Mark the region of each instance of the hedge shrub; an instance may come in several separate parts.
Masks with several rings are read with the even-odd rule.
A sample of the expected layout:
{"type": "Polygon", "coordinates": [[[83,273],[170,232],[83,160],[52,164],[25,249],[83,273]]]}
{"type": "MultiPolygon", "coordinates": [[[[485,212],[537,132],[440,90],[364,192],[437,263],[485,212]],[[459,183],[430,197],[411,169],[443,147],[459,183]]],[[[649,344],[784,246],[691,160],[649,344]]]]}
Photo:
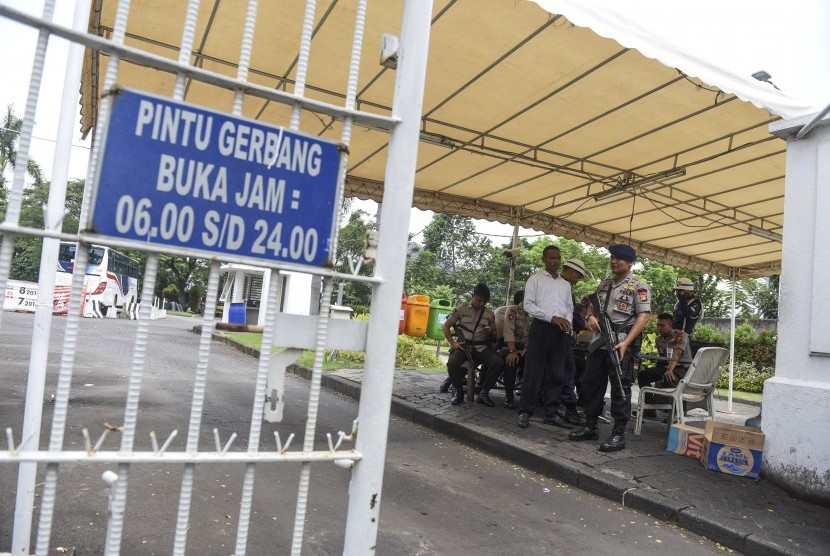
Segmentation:
{"type": "Polygon", "coordinates": [[[415,339],[405,335],[398,336],[397,349],[396,364],[400,366],[411,367],[437,367],[443,365],[442,361],[434,355],[433,348],[420,342],[415,339]]]}
{"type": "MultiPolygon", "coordinates": [[[[774,371],[776,352],[777,334],[775,330],[762,330],[756,333],[752,326],[748,324],[741,324],[735,328],[735,346],[734,389],[750,392],[761,392],[763,388],[763,381],[775,375],[774,371]]],[[[710,325],[700,324],[694,329],[693,340],[697,342],[720,344],[728,349],[730,340],[728,332],[719,331],[710,325]]],[[[722,372],[719,378],[718,387],[728,388],[728,372],[722,372]]]]}
{"type": "MultiPolygon", "coordinates": [[[[774,375],[774,369],[769,367],[762,368],[760,371],[751,363],[747,362],[739,362],[735,364],[733,372],[733,386],[734,390],[759,393],[763,391],[763,382],[774,375]]],[[[728,366],[724,365],[718,379],[717,388],[728,388],[728,366]]]]}

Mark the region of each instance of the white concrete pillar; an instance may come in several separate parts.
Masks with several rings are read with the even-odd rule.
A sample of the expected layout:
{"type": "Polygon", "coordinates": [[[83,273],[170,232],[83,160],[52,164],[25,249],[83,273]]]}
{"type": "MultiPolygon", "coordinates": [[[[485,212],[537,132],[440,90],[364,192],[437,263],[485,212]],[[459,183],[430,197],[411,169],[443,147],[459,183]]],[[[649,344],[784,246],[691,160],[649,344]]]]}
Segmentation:
{"type": "Polygon", "coordinates": [[[244,295],[245,273],[243,269],[237,269],[235,273],[235,280],[233,285],[232,300],[233,303],[240,303],[244,301],[244,295]]]}
{"type": "Polygon", "coordinates": [[[306,315],[310,314],[310,303],[313,296],[319,296],[319,292],[316,293],[312,292],[312,275],[308,274],[293,272],[287,272],[284,296],[285,300],[284,307],[284,312],[288,313],[306,315]]]}
{"type": "Polygon", "coordinates": [[[830,357],[830,312],[825,309],[830,293],[830,173],[830,118],[825,118],[804,139],[796,140],[795,135],[812,117],[774,122],[770,127],[771,132],[787,141],[786,183],[782,269],[780,288],[778,339],[775,377],[765,382],[762,427],[767,439],[764,455],[764,475],[801,496],[830,502],[830,357]]]}
{"type": "MultiPolygon", "coordinates": [[[[279,299],[272,300],[268,298],[268,295],[272,273],[271,269],[263,269],[263,278],[259,311],[258,316],[258,321],[256,324],[264,327],[265,323],[265,317],[269,303],[279,303],[279,299]]],[[[278,279],[279,275],[277,274],[274,279],[278,279]]]]}

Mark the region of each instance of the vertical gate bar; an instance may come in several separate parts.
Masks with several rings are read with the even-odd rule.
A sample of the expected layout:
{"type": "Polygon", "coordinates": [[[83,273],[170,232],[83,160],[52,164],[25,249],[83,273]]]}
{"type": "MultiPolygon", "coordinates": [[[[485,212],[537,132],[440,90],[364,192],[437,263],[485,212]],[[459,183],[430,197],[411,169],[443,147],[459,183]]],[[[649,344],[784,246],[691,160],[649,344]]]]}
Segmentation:
{"type": "MultiPolygon", "coordinates": [[[[47,229],[58,226],[62,219],[66,198],[67,178],[73,133],[74,115],[73,107],[77,101],[84,50],[83,46],[76,43],[70,43],[68,52],[60,110],[59,123],[51,184],[48,200],[48,215],[43,227],[47,229]]],[[[54,287],[56,276],[54,269],[58,267],[58,252],[60,240],[44,237],[42,251],[38,293],[38,306],[35,317],[34,330],[40,329],[40,350],[43,354],[43,381],[45,385],[46,359],[50,338],[54,287]]],[[[44,483],[36,546],[36,555],[48,556],[49,544],[56,491],[56,484],[58,468],[57,464],[50,464],[47,468],[47,479],[44,483]]],[[[68,403],[68,393],[71,380],[72,366],[59,379],[62,397],[56,397],[52,425],[53,434],[50,440],[49,451],[54,452],[61,450],[68,403]]],[[[88,21],[91,0],[77,0],[75,7],[73,30],[86,30],[88,21]]],[[[36,339],[33,333],[33,352],[36,339]]]]}
{"type": "MultiPolygon", "coordinates": [[[[248,451],[255,453],[258,449],[260,434],[268,364],[273,340],[272,335],[278,306],[276,302],[280,290],[278,281],[272,280],[266,293],[266,315],[253,403],[251,427],[249,433],[248,451]],[[263,364],[266,368],[263,375],[263,364]]],[[[237,531],[235,554],[246,554],[255,474],[255,466],[248,463],[244,475],[237,531]]],[[[243,30],[237,74],[239,81],[247,81],[258,7],[258,0],[249,0],[243,30]]],[[[234,93],[233,115],[242,115],[244,101],[244,92],[238,88],[234,93]]]]}
{"type": "Polygon", "coordinates": [[[391,131],[384,183],[383,204],[384,215],[380,224],[376,274],[384,279],[374,287],[367,337],[373,338],[367,347],[364,376],[358,416],[360,428],[355,447],[364,457],[354,465],[349,491],[349,502],[344,543],[344,554],[375,554],[385,455],[389,423],[397,333],[399,300],[403,285],[409,216],[413,195],[419,131],[428,51],[432,5],[431,0],[406,0],[403,15],[398,65],[393,102],[393,115],[400,118],[400,123],[391,131]]]}
{"type": "MultiPolygon", "coordinates": [[[[318,318],[318,324],[315,355],[308,406],[308,415],[304,440],[304,451],[313,451],[322,375],[322,370],[328,327],[333,282],[331,278],[325,278],[324,283],[320,314],[318,318]]],[[[353,109],[355,102],[365,23],[367,0],[360,0],[357,6],[345,105],[346,109],[353,109]]],[[[311,464],[305,461],[301,468],[292,544],[292,554],[299,556],[301,554],[310,478],[311,464]]],[[[345,117],[341,141],[347,148],[341,151],[335,206],[339,207],[342,202],[343,185],[347,170],[348,152],[351,136],[352,118],[345,117]]],[[[335,211],[332,224],[332,248],[329,261],[336,262],[336,249],[339,230],[339,211],[335,211]]],[[[292,117],[292,124],[299,125],[299,109],[296,105],[292,117]]],[[[301,58],[300,63],[304,65],[308,62],[301,58]]],[[[308,28],[310,41],[310,24],[308,28]]]]}
{"type": "MultiPolygon", "coordinates": [[[[19,137],[11,188],[8,193],[5,222],[17,225],[19,221],[25,177],[29,160],[29,153],[45,60],[50,33],[42,28],[38,35],[25,107],[19,137]]],[[[0,291],[5,292],[11,265],[15,235],[11,233],[4,233],[0,245],[0,291]]],[[[54,14],[55,0],[46,0],[42,14],[43,19],[51,20],[54,14]]],[[[0,328],[2,328],[3,311],[0,309],[0,328]]]]}
{"type": "MultiPolygon", "coordinates": [[[[25,177],[29,159],[29,152],[49,36],[48,32],[42,29],[39,32],[34,62],[19,141],[19,147],[15,163],[13,180],[9,198],[6,220],[15,224],[19,223],[19,218],[25,177]]],[[[19,465],[14,518],[12,545],[12,554],[29,555],[34,501],[34,495],[37,467],[35,463],[24,463],[19,465]]],[[[42,401],[45,376],[37,377],[30,372],[27,386],[21,449],[38,450],[40,424],[42,415],[42,401]]],[[[15,234],[4,234],[0,251],[0,285],[4,294],[10,270],[15,234]]],[[[54,11],[55,0],[45,2],[42,18],[52,20],[54,11]]],[[[2,308],[0,308],[0,326],[2,323],[2,308]]]]}
{"type": "MultiPolygon", "coordinates": [[[[194,383],[186,450],[187,454],[198,455],[198,443],[203,411],[207,376],[211,344],[214,328],[216,301],[218,290],[220,263],[213,261],[210,267],[198,354],[198,358],[194,383]]],[[[187,463],[184,469],[181,485],[173,551],[173,555],[181,555],[185,553],[195,470],[195,464],[187,463]]]]}
{"type": "MultiPolygon", "coordinates": [[[[316,0],[307,0],[302,29],[294,92],[295,95],[303,98],[306,81],[312,34],[312,30],[316,11],[316,0]]],[[[293,130],[299,130],[301,107],[298,103],[293,106],[290,122],[290,128],[293,130]]]]}
{"type": "MultiPolygon", "coordinates": [[[[238,80],[247,82],[253,40],[257,13],[258,9],[258,0],[249,0],[243,31],[237,75],[238,80]]],[[[244,94],[241,89],[237,89],[234,94],[233,115],[242,115],[243,110],[244,94]]]]}
{"type": "MultiPolygon", "coordinates": [[[[198,453],[198,442],[206,384],[208,363],[213,330],[216,289],[218,289],[218,263],[213,262],[211,266],[208,285],[209,292],[213,287],[213,298],[206,299],[194,384],[186,445],[186,451],[194,455],[198,453]],[[214,305],[214,311],[208,311],[208,304],[214,305]]],[[[186,544],[195,469],[195,464],[186,464],[183,471],[174,540],[173,554],[184,554],[186,544]]],[[[189,65],[191,56],[200,4],[199,0],[190,0],[187,6],[179,50],[178,63],[182,65],[189,65]]],[[[186,89],[186,79],[182,73],[177,73],[172,96],[176,100],[183,100],[186,89]]]]}
{"type": "MultiPolygon", "coordinates": [[[[305,87],[309,59],[313,25],[316,9],[316,0],[307,0],[304,14],[294,91],[296,96],[303,96],[305,87]]],[[[309,469],[308,464],[303,464],[301,470],[295,514],[295,519],[292,542],[292,554],[299,554],[302,544],[302,530],[307,500],[309,469]]],[[[320,350],[316,348],[312,374],[306,425],[303,448],[304,452],[313,451],[314,431],[316,427],[316,406],[312,416],[312,406],[315,394],[315,379],[321,372],[322,366],[320,356],[320,350]]],[[[289,127],[293,130],[298,130],[300,125],[301,107],[295,103],[292,109],[289,127]]],[[[320,314],[320,320],[327,318],[320,314]]],[[[323,289],[325,302],[325,285],[323,289]]],[[[319,398],[319,390],[316,397],[319,398]]]]}
{"type": "MultiPolygon", "coordinates": [[[[320,314],[318,316],[318,327],[315,346],[315,356],[313,366],[308,403],[306,424],[303,443],[303,452],[307,453],[313,451],[321,386],[323,362],[330,310],[330,299],[333,291],[331,277],[324,277],[323,282],[323,287],[320,314]]],[[[301,467],[293,533],[291,555],[296,556],[301,555],[310,480],[310,462],[304,462],[301,467]]]]}
{"type": "MultiPolygon", "coordinates": [[[[262,340],[254,393],[248,445],[248,454],[254,454],[258,452],[261,435],[268,373],[270,368],[271,353],[274,342],[274,332],[278,309],[278,303],[267,303],[266,317],[262,340]]],[[[247,543],[256,466],[254,463],[248,463],[245,470],[238,523],[236,545],[234,554],[239,555],[246,554],[247,543]]],[[[279,298],[281,287],[281,281],[273,278],[269,283],[268,300],[275,300],[279,298]]]]}
{"type": "MultiPolygon", "coordinates": [[[[199,9],[200,0],[189,0],[187,9],[185,19],[179,51],[178,63],[182,65],[189,65],[193,46],[196,25],[199,9]]],[[[177,73],[173,94],[173,98],[180,101],[184,99],[186,80],[185,76],[181,73],[177,73]]]]}
{"type": "MultiPolygon", "coordinates": [[[[158,265],[158,253],[149,253],[145,269],[145,278],[142,291],[142,300],[133,353],[133,362],[130,375],[123,423],[120,453],[132,453],[136,428],[142,378],[146,360],[147,342],[153,293],[155,289],[158,265]]],[[[119,464],[118,478],[112,490],[110,518],[107,529],[105,552],[106,556],[117,556],[120,552],[130,464],[119,464]]]]}
{"type": "MultiPolygon", "coordinates": [[[[91,192],[96,189],[98,180],[97,169],[105,128],[105,124],[109,119],[109,113],[111,105],[111,98],[107,95],[100,104],[95,135],[89,161],[79,223],[79,231],[88,228],[89,215],[91,210],[92,198],[91,192]]],[[[111,41],[115,44],[123,45],[126,32],[127,21],[130,8],[130,0],[119,0],[116,10],[111,41]]],[[[109,91],[116,82],[121,56],[117,53],[112,53],[109,58],[104,79],[104,92],[109,91]]],[[[70,332],[71,319],[67,324],[67,334],[64,345],[73,349],[70,353],[64,353],[63,357],[74,361],[77,327],[70,332]]],[[[84,269],[79,270],[77,264],[73,272],[72,295],[76,295],[82,288],[84,276],[84,269]]],[[[76,263],[82,262],[85,266],[88,259],[88,245],[79,242],[76,251],[76,263]]],[[[106,539],[110,539],[110,530],[113,525],[113,515],[111,511],[108,520],[106,539]]],[[[144,303],[141,309],[142,316],[149,318],[149,304],[144,303]]],[[[143,291],[142,300],[147,299],[143,291]]],[[[70,314],[69,319],[78,317],[70,314]]],[[[73,308],[70,304],[70,313],[73,308]]],[[[129,466],[123,466],[126,470],[129,466]]],[[[118,541],[120,544],[120,532],[118,541]]],[[[75,302],[80,303],[79,299],[75,302]]]]}

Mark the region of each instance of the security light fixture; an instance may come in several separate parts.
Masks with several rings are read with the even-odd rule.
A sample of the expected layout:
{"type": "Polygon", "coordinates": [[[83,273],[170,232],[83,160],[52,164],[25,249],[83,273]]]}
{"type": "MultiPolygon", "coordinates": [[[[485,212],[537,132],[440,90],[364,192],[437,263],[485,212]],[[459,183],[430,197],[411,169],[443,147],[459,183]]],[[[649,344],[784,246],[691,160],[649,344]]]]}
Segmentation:
{"type": "Polygon", "coordinates": [[[687,173],[684,167],[680,167],[628,180],[624,180],[612,188],[594,195],[593,196],[596,201],[609,198],[613,196],[627,192],[637,187],[655,182],[660,180],[683,176],[687,173]]]}
{"type": "Polygon", "coordinates": [[[752,74],[752,77],[759,81],[767,83],[771,85],[778,90],[780,89],[771,81],[771,76],[767,71],[761,70],[752,74]]]}
{"type": "Polygon", "coordinates": [[[420,141],[423,142],[440,146],[448,148],[456,148],[457,146],[456,142],[449,138],[445,136],[430,133],[422,131],[419,137],[420,141]]]}
{"type": "Polygon", "coordinates": [[[781,243],[783,239],[782,235],[763,228],[752,225],[749,225],[747,231],[752,234],[763,238],[771,241],[775,241],[781,243]]]}

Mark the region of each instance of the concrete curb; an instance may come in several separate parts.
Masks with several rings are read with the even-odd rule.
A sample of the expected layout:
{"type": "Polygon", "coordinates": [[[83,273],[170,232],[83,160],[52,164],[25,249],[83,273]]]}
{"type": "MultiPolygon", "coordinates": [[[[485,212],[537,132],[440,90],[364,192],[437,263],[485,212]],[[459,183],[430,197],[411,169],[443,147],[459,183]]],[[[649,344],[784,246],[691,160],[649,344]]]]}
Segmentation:
{"type": "MultiPolygon", "coordinates": [[[[756,555],[797,555],[805,552],[789,546],[783,546],[773,538],[765,538],[754,532],[731,526],[713,517],[700,512],[696,507],[665,497],[657,490],[587,465],[574,462],[565,458],[547,457],[508,443],[473,427],[448,420],[423,410],[404,400],[392,396],[391,407],[392,415],[454,438],[463,443],[530,470],[670,523],[674,523],[687,530],[705,536],[711,540],[741,552],[756,555]]],[[[322,386],[359,400],[361,389],[360,384],[331,374],[322,374],[322,386]]],[[[260,350],[246,346],[224,336],[214,333],[214,338],[230,345],[249,355],[259,357],[260,350]]],[[[294,363],[287,371],[308,381],[312,375],[312,370],[294,363]]],[[[193,332],[201,333],[201,326],[194,326],[193,332]]]]}

